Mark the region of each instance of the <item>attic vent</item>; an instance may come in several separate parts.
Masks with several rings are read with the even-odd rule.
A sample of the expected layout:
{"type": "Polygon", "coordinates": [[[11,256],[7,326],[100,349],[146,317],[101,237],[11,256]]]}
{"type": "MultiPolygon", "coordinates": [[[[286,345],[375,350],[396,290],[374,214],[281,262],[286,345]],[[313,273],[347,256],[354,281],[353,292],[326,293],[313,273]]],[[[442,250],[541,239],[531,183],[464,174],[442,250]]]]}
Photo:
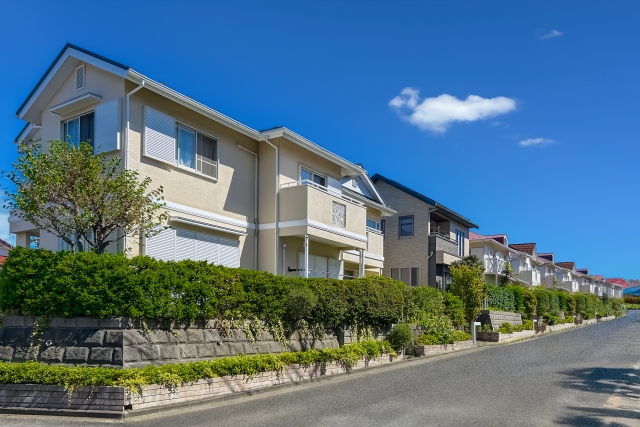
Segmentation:
{"type": "Polygon", "coordinates": [[[75,73],[75,89],[78,90],[83,89],[85,86],[85,66],[83,65],[81,66],[76,68],[75,73]]]}

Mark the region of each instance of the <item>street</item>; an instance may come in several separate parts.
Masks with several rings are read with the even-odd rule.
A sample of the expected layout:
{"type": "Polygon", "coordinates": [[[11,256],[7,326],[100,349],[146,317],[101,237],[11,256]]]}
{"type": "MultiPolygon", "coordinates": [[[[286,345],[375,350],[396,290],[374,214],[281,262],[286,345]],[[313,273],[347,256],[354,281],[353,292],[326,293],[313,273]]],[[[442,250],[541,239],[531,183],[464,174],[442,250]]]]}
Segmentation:
{"type": "Polygon", "coordinates": [[[600,324],[519,343],[480,348],[447,356],[408,362],[275,390],[251,396],[117,421],[46,417],[2,416],[2,426],[58,426],[128,424],[135,426],[324,426],[470,426],[640,426],[640,311],[630,311],[627,317],[600,324]]]}

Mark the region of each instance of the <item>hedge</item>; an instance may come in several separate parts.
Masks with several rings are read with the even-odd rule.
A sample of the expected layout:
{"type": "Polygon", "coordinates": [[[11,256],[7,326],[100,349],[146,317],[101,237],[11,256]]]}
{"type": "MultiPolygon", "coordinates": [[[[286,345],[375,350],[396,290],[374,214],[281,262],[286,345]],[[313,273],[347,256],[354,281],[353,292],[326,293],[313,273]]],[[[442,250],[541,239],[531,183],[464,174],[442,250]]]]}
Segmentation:
{"type": "Polygon", "coordinates": [[[459,323],[461,302],[456,297],[428,287],[413,288],[393,279],[382,277],[368,277],[351,280],[287,277],[251,270],[219,266],[200,261],[161,261],[145,256],[128,258],[123,254],[109,254],[56,252],[16,248],[11,251],[0,274],[0,311],[24,315],[69,317],[88,316],[104,318],[118,316],[145,319],[192,322],[198,319],[258,320],[268,325],[283,325],[292,330],[302,325],[332,329],[344,325],[354,328],[386,328],[404,318],[411,322],[427,314],[449,315],[455,324],[459,323]]]}
{"type": "Polygon", "coordinates": [[[359,343],[349,344],[337,349],[309,350],[302,352],[292,352],[277,354],[266,354],[249,356],[241,355],[206,361],[180,363],[157,366],[149,365],[143,368],[127,368],[121,369],[101,367],[63,366],[49,365],[37,362],[9,363],[0,362],[0,384],[35,384],[63,386],[69,392],[80,386],[122,386],[137,394],[141,392],[142,386],[156,384],[168,387],[176,387],[184,383],[230,375],[236,376],[243,375],[253,377],[261,373],[270,371],[283,372],[288,365],[297,364],[308,366],[317,363],[326,363],[337,362],[348,368],[354,366],[360,359],[370,360],[385,354],[397,357],[387,341],[364,341],[359,343]]]}

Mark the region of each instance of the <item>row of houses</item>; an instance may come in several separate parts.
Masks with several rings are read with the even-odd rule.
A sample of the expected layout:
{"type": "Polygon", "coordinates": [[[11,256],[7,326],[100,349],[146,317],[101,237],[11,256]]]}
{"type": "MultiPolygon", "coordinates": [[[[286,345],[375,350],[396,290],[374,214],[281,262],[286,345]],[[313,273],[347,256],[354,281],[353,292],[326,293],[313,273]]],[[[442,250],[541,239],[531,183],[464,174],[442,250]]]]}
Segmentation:
{"type": "MultiPolygon", "coordinates": [[[[152,179],[154,186],[163,186],[170,228],[146,240],[123,239],[109,250],[118,251],[127,248],[132,255],[143,254],[164,260],[197,259],[228,266],[261,270],[287,276],[347,278],[377,275],[391,276],[412,286],[432,286],[443,289],[450,281],[449,265],[467,255],[476,254],[485,264],[487,282],[495,281],[507,261],[513,266],[516,280],[526,286],[555,285],[562,289],[620,296],[619,290],[586,270],[576,269],[573,263],[556,262],[551,254],[537,254],[535,244],[509,245],[506,235],[484,236],[469,231],[479,227],[468,219],[432,199],[379,174],[371,176],[362,165],[344,158],[285,127],[255,130],[129,67],[71,44],[65,46],[15,114],[27,123],[16,139],[47,141],[62,138],[73,144],[89,140],[95,151],[122,158],[124,166],[152,179]]],[[[8,220],[18,246],[62,250],[66,248],[62,239],[23,220],[13,211],[8,220]]]]}

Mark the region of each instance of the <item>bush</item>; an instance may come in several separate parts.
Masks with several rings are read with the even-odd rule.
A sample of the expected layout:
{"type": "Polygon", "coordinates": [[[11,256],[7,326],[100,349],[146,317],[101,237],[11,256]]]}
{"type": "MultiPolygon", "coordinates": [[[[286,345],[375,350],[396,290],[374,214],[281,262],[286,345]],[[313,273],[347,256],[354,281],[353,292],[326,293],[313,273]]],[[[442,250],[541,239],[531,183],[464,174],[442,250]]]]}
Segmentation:
{"type": "Polygon", "coordinates": [[[445,305],[444,313],[451,321],[454,327],[460,328],[466,325],[464,307],[461,299],[455,295],[448,291],[444,293],[444,307],[445,305]]]}
{"type": "Polygon", "coordinates": [[[625,305],[627,310],[640,310],[640,304],[626,303],[625,305]]]}
{"type": "Polygon", "coordinates": [[[142,386],[156,384],[168,387],[179,386],[183,383],[229,375],[245,375],[252,377],[264,372],[272,371],[281,372],[290,364],[310,365],[314,363],[323,363],[338,362],[348,367],[354,366],[359,360],[375,358],[388,353],[395,358],[396,354],[386,341],[366,341],[358,343],[350,344],[335,349],[309,350],[302,352],[274,354],[264,354],[248,356],[242,355],[204,361],[170,364],[157,366],[149,365],[143,368],[128,368],[120,369],[100,367],[58,366],[35,362],[13,363],[0,362],[0,384],[37,384],[61,386],[70,391],[81,386],[123,386],[135,394],[140,394],[142,386]]]}
{"type": "Polygon", "coordinates": [[[544,318],[547,324],[551,326],[559,323],[559,319],[557,316],[549,314],[550,315],[545,316],[544,318]]]}
{"type": "Polygon", "coordinates": [[[534,324],[533,320],[524,320],[523,322],[522,329],[525,330],[534,330],[534,324]]]}
{"type": "Polygon", "coordinates": [[[412,330],[408,324],[404,323],[393,326],[387,338],[391,346],[395,351],[399,351],[407,347],[411,342],[413,335],[412,330]]]}
{"type": "Polygon", "coordinates": [[[515,312],[515,299],[513,294],[508,287],[497,286],[488,284],[486,286],[488,296],[489,306],[497,310],[502,311],[515,312]]]}
{"type": "Polygon", "coordinates": [[[454,343],[454,329],[449,319],[444,316],[438,316],[428,315],[419,325],[422,330],[422,335],[430,336],[437,341],[437,343],[445,344],[454,343]]]}
{"type": "Polygon", "coordinates": [[[457,330],[452,332],[451,339],[444,339],[440,336],[432,334],[423,334],[418,337],[414,340],[416,345],[435,345],[452,344],[455,342],[471,340],[471,336],[467,333],[462,331],[457,330]]]}
{"type": "Polygon", "coordinates": [[[408,321],[414,323],[420,323],[427,315],[440,316],[445,313],[445,301],[444,294],[435,288],[427,286],[421,286],[417,287],[405,287],[405,316],[408,321]]]}
{"type": "Polygon", "coordinates": [[[500,327],[499,330],[500,333],[506,334],[510,334],[514,332],[513,326],[508,322],[503,322],[500,327]]]}
{"type": "Polygon", "coordinates": [[[163,262],[144,256],[129,258],[123,255],[59,252],[14,248],[0,273],[0,310],[35,316],[46,315],[64,317],[91,316],[104,318],[116,316],[172,321],[193,321],[197,319],[254,319],[273,325],[304,319],[310,325],[320,325],[328,330],[343,324],[360,327],[378,328],[387,327],[402,317],[405,284],[385,277],[370,277],[351,280],[323,279],[310,279],[276,276],[264,272],[219,266],[200,261],[163,262]]]}

